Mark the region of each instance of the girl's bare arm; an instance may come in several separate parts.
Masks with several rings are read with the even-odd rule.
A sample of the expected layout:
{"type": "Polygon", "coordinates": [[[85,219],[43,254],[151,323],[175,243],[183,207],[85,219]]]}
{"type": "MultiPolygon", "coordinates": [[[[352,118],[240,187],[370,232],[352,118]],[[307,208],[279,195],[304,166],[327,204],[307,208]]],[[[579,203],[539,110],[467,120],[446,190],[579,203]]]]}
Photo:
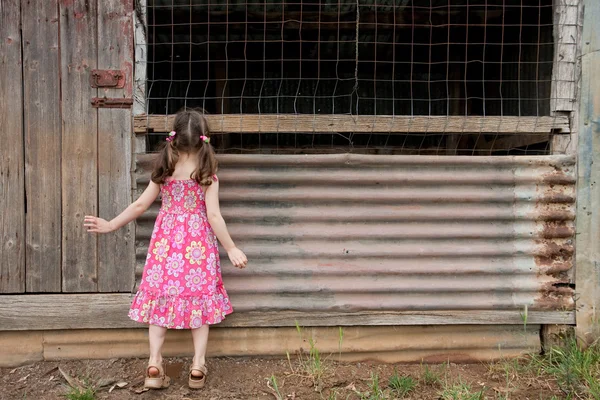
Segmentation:
{"type": "Polygon", "coordinates": [[[157,184],[151,181],[147,188],[139,198],[126,208],[123,212],[113,219],[109,221],[93,216],[85,216],[84,225],[87,228],[88,232],[101,233],[108,233],[119,229],[137,218],[145,212],[156,199],[160,191],[160,186],[157,184]]]}
{"type": "Polygon", "coordinates": [[[212,185],[208,186],[206,190],[205,198],[208,220],[215,234],[227,252],[232,264],[239,268],[244,268],[247,263],[247,258],[245,254],[236,247],[229,233],[220,211],[218,190],[219,192],[219,184],[218,180],[215,180],[212,185]]]}

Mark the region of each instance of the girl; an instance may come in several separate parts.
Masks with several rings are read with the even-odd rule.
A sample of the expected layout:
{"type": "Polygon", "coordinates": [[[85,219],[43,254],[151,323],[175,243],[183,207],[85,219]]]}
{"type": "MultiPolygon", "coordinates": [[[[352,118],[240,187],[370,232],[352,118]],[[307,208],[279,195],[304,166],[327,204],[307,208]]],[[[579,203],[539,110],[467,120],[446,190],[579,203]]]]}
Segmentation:
{"type": "Polygon", "coordinates": [[[205,363],[209,325],[221,322],[232,310],[227,293],[223,285],[216,238],[221,242],[234,266],[244,268],[248,262],[245,254],[236,247],[229,234],[220,212],[218,196],[219,184],[216,174],[217,162],[210,142],[207,121],[201,111],[188,110],[177,113],[174,123],[174,128],[159,152],[149,185],[142,195],[118,216],[110,221],[86,215],[84,225],[89,232],[104,233],[115,231],[140,216],[155,200],[160,192],[162,199],[162,204],[151,238],[141,283],[128,315],[132,320],[149,324],[150,357],[145,378],[145,387],[155,389],[169,387],[170,379],[164,372],[161,351],[167,328],[182,329],[191,329],[194,346],[194,356],[188,379],[190,388],[197,389],[204,387],[208,372],[205,363]]]}

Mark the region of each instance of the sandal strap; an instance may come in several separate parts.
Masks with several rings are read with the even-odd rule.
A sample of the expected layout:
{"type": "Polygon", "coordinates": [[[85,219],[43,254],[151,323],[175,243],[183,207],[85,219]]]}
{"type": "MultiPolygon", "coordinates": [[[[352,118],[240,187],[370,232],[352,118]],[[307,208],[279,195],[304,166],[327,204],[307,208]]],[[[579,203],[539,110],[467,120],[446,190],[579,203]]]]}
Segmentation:
{"type": "Polygon", "coordinates": [[[164,369],[162,365],[152,364],[148,364],[146,371],[147,376],[150,377],[151,377],[149,373],[150,368],[156,368],[159,372],[158,377],[161,378],[165,376],[165,374],[164,369]]]}
{"type": "Polygon", "coordinates": [[[201,372],[206,376],[208,373],[207,367],[204,365],[193,365],[191,366],[190,367],[190,373],[195,370],[201,372]]]}

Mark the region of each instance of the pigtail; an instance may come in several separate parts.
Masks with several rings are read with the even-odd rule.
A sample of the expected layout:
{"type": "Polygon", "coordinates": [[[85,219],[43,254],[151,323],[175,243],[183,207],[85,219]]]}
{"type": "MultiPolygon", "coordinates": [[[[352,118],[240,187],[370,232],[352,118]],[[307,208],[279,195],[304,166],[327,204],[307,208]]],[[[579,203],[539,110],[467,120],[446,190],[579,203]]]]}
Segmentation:
{"type": "Polygon", "coordinates": [[[211,144],[207,141],[201,141],[200,147],[197,153],[197,163],[198,167],[191,178],[195,179],[200,185],[209,186],[213,183],[213,177],[217,172],[218,168],[218,164],[214,150],[211,144]]]}
{"type": "Polygon", "coordinates": [[[172,141],[167,141],[161,145],[155,161],[155,165],[150,179],[155,183],[160,184],[164,184],[166,179],[171,176],[178,160],[178,153],[172,141]]]}

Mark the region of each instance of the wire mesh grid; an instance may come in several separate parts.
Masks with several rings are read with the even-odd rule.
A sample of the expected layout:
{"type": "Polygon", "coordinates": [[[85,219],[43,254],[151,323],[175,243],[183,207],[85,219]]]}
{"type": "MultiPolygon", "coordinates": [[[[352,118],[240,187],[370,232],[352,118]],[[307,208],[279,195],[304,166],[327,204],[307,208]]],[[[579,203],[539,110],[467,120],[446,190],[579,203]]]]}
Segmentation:
{"type": "Polygon", "coordinates": [[[168,116],[183,108],[203,107],[210,115],[211,126],[219,138],[217,148],[222,152],[300,153],[357,152],[395,154],[467,154],[471,155],[544,154],[561,151],[551,146],[553,136],[568,134],[568,114],[576,96],[579,13],[577,0],[566,1],[559,9],[549,0],[229,0],[138,0],[136,5],[144,35],[136,35],[137,46],[146,48],[143,59],[137,59],[145,73],[143,96],[146,130],[159,135],[170,129],[168,116]]]}

